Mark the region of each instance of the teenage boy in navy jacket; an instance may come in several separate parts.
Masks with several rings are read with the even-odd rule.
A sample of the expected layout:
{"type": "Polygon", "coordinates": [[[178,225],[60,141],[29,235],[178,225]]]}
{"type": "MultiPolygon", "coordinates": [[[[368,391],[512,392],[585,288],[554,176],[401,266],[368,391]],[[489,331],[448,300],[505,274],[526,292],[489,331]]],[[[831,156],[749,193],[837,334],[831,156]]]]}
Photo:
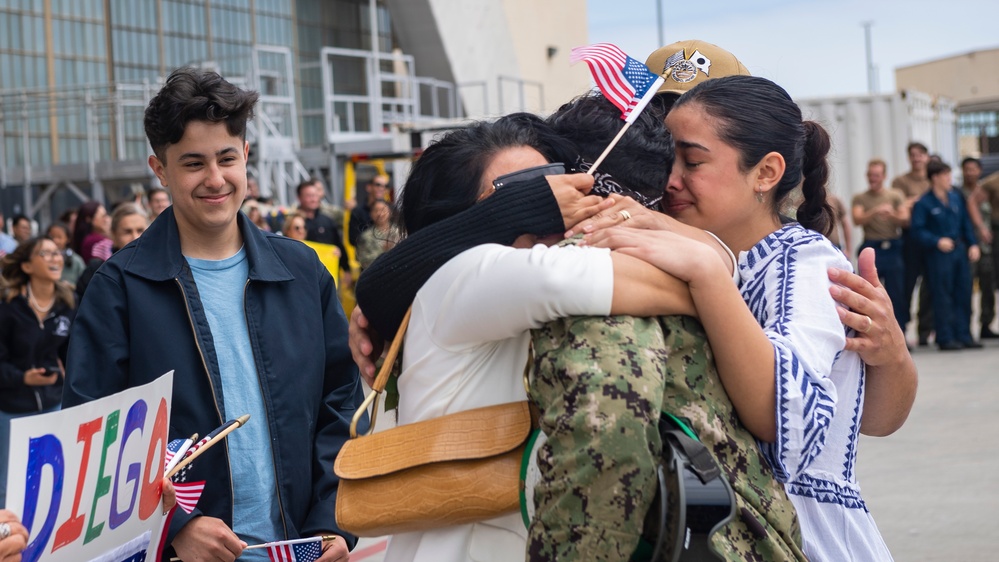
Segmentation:
{"type": "Polygon", "coordinates": [[[117,252],[94,276],[71,332],[64,405],[71,406],[149,382],[168,370],[174,370],[174,394],[169,435],[171,439],[206,433],[230,419],[249,413],[250,421],[196,461],[189,480],[206,480],[205,490],[193,514],[176,512],[171,522],[164,557],[177,556],[185,560],[268,559],[262,550],[242,551],[247,544],[320,535],[338,535],[325,543],[321,561],[345,560],[356,539],[337,528],[334,515],[338,482],[332,464],[348,435],[350,419],[362,400],[362,386],[347,346],[347,325],[332,278],[311,249],[299,242],[261,232],[239,212],[247,188],[245,128],[258,94],[240,90],[214,73],[185,67],[174,72],[146,110],[144,125],[153,152],[149,164],[174,201],[139,239],[117,252]]]}

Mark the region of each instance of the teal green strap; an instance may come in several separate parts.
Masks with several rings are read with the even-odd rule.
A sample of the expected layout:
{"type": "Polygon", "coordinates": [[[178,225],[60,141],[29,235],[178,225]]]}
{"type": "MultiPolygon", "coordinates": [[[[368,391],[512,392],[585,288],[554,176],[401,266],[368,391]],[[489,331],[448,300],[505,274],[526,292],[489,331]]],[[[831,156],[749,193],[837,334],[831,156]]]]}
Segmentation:
{"type": "Polygon", "coordinates": [[[662,414],[667,417],[681,430],[689,437],[694,440],[699,441],[698,437],[692,430],[688,425],[672,414],[663,410],[662,414]]]}

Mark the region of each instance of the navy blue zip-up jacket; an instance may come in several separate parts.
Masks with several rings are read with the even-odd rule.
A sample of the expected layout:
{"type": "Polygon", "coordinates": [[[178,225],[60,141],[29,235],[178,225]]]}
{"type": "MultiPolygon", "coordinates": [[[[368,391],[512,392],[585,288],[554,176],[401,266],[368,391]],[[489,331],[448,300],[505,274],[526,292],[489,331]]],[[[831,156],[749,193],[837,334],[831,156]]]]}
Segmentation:
{"type": "MultiPolygon", "coordinates": [[[[333,280],[312,249],[297,241],[261,232],[241,213],[237,216],[249,265],[248,283],[231,289],[243,293],[245,315],[257,373],[247,373],[247,384],[259,384],[268,419],[250,421],[268,424],[274,458],[230,458],[226,446],[212,447],[195,462],[188,480],[207,482],[196,510],[189,515],[177,509],[166,538],[168,546],[185,523],[200,515],[217,517],[232,527],[233,491],[229,466],[234,462],[272,463],[278,485],[276,496],[285,538],[293,539],[330,531],[345,537],[351,549],[357,540],[335,525],[335,503],[338,481],[333,471],[334,460],[349,435],[350,420],[363,398],[362,384],[348,348],[346,319],[338,299],[333,280]]],[[[181,250],[177,224],[171,208],[162,213],[142,236],[114,254],[92,278],[71,331],[63,405],[69,407],[150,382],[170,370],[175,370],[169,439],[186,438],[195,433],[204,435],[223,423],[223,395],[215,347],[226,344],[213,340],[193,277],[181,250]]],[[[164,559],[172,555],[172,548],[165,548],[164,559]]]]}
{"type": "Polygon", "coordinates": [[[959,190],[950,189],[947,194],[949,204],[945,205],[936,196],[931,189],[918,199],[912,210],[911,229],[921,245],[930,250],[935,250],[940,239],[947,236],[952,239],[957,247],[966,249],[971,246],[978,244],[967,210],[964,199],[959,190]]]}

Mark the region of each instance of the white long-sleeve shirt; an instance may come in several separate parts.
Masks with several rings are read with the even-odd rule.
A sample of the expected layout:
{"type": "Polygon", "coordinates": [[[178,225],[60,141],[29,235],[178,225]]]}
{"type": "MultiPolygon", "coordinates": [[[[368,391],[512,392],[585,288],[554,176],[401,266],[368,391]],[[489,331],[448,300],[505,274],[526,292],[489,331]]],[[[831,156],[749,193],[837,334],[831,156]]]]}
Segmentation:
{"type": "MultiPolygon", "coordinates": [[[[562,316],[609,314],[613,290],[613,268],[608,250],[576,247],[552,248],[538,245],[526,250],[491,244],[468,249],[440,268],[417,293],[403,348],[403,369],[398,382],[400,396],[398,424],[407,424],[465,410],[527,399],[522,377],[527,359],[531,330],[562,316]]],[[[466,560],[504,562],[523,559],[527,533],[518,512],[485,522],[392,537],[385,559],[391,562],[466,560]]]]}

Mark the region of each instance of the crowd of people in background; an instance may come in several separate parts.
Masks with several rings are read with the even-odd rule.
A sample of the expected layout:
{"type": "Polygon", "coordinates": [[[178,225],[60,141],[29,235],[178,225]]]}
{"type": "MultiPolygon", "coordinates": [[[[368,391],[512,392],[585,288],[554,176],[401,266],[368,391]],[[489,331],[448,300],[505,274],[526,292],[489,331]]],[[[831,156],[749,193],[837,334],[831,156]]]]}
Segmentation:
{"type": "MultiPolygon", "coordinates": [[[[274,232],[290,238],[334,246],[334,260],[339,262],[341,274],[338,283],[349,287],[353,277],[399,240],[400,234],[394,224],[393,192],[389,176],[378,173],[359,186],[357,198],[349,197],[342,207],[327,200],[323,180],[311,177],[296,186],[297,206],[288,208],[275,204],[272,197],[261,196],[257,182],[252,176],[248,177],[248,192],[241,211],[263,232],[274,232]],[[350,261],[345,238],[353,250],[354,262],[350,261]]],[[[90,275],[115,251],[137,237],[146,228],[136,231],[136,225],[129,225],[130,238],[115,233],[115,211],[124,207],[126,216],[141,216],[146,227],[171,204],[169,191],[155,185],[146,190],[143,196],[121,200],[108,207],[94,200],[65,210],[39,234],[54,242],[63,256],[62,280],[82,296],[78,281],[87,271],[90,275]]],[[[19,212],[6,222],[0,209],[0,257],[13,252],[22,243],[30,239],[38,227],[37,222],[19,212]]]]}
{"type": "Polygon", "coordinates": [[[868,189],[853,196],[851,215],[855,225],[862,228],[864,234],[860,249],[869,247],[875,250],[877,268],[892,302],[898,323],[905,330],[911,322],[914,310],[916,339],[909,342],[909,347],[930,345],[931,340],[942,351],[982,348],[982,344],[972,334],[972,301],[976,278],[979,296],[978,339],[998,339],[999,335],[992,327],[995,316],[995,254],[992,230],[999,217],[993,210],[999,202],[999,171],[982,180],[982,164],[978,158],[966,157],[960,163],[961,185],[955,184],[951,165],[932,155],[924,144],[912,141],[906,148],[911,169],[891,180],[890,187],[885,185],[888,172],[886,161],[876,158],[869,161],[867,168],[868,189]]]}
{"type": "MultiPolygon", "coordinates": [[[[978,339],[999,339],[999,331],[992,326],[996,318],[996,259],[999,242],[992,237],[999,221],[999,170],[983,178],[981,160],[968,156],[960,162],[960,183],[953,182],[954,171],[918,141],[906,146],[910,169],[888,182],[888,163],[876,157],[867,164],[867,189],[854,195],[848,207],[831,192],[827,200],[835,215],[830,240],[851,258],[865,248],[874,248],[880,278],[891,298],[897,321],[904,331],[915,320],[910,348],[932,344],[945,351],[980,348],[978,339]],[[930,169],[947,178],[948,192],[960,198],[945,203],[938,189],[939,206],[933,204],[930,169]],[[925,200],[933,225],[913,215],[919,200],[925,200]],[[979,295],[978,317],[972,318],[972,294],[979,295]],[[945,258],[962,264],[946,271],[939,262],[945,258]],[[853,227],[863,230],[860,244],[852,243],[853,227]]],[[[332,260],[339,263],[339,287],[350,287],[355,277],[401,239],[394,220],[394,194],[389,175],[378,173],[358,184],[357,196],[346,199],[342,207],[327,200],[323,181],[313,177],[296,186],[297,206],[290,208],[275,205],[271,197],[261,196],[256,180],[250,176],[243,211],[261,231],[276,232],[294,239],[332,245],[332,260]]],[[[112,212],[126,203],[134,217],[141,213],[148,226],[171,202],[168,191],[158,186],[149,188],[142,197],[113,204],[110,210],[94,200],[65,211],[45,229],[44,236],[56,244],[63,258],[62,280],[82,295],[77,281],[89,270],[89,276],[120,246],[113,232],[112,212]]],[[[31,218],[17,213],[0,230],[0,256],[13,252],[20,244],[32,238],[37,226],[31,218]]]]}
{"type": "Polygon", "coordinates": [[[252,223],[264,232],[274,232],[293,239],[332,246],[330,251],[321,246],[313,246],[319,252],[331,251],[331,255],[320,256],[333,263],[338,263],[338,286],[345,289],[350,287],[354,278],[387,249],[393,247],[400,237],[398,231],[393,225],[393,193],[389,175],[378,173],[358,186],[357,197],[348,197],[342,207],[327,200],[324,182],[317,178],[308,178],[295,187],[297,206],[288,208],[276,205],[271,197],[261,196],[257,182],[252,177],[248,179],[247,197],[242,209],[252,223]],[[347,247],[353,249],[353,259],[347,247]]]}

